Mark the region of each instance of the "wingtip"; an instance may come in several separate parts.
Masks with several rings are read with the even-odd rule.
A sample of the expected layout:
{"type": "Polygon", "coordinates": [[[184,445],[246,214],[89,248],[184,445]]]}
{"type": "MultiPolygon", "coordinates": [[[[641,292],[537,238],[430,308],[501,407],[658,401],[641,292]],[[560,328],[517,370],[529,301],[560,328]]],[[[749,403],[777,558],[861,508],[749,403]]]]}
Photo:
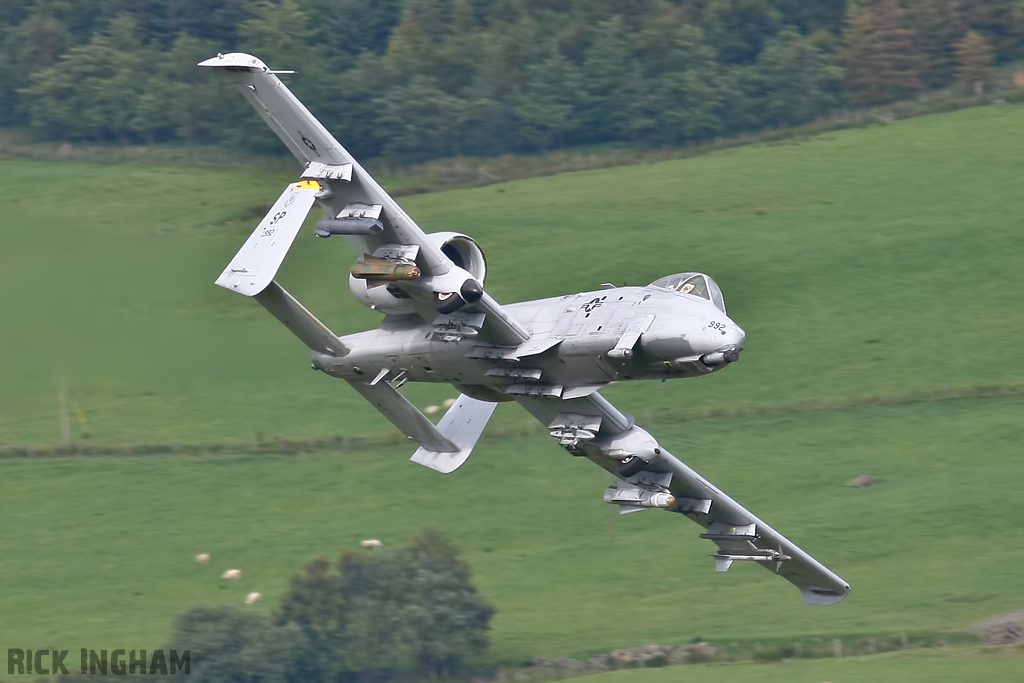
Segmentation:
{"type": "Polygon", "coordinates": [[[823,589],[819,587],[813,586],[801,587],[803,602],[807,604],[824,606],[837,604],[845,599],[849,593],[850,588],[849,585],[844,585],[842,590],[823,589]]]}
{"type": "Polygon", "coordinates": [[[261,70],[268,71],[269,69],[263,61],[256,57],[250,54],[238,52],[231,53],[219,53],[213,57],[200,62],[197,66],[202,67],[239,68],[261,70]]]}

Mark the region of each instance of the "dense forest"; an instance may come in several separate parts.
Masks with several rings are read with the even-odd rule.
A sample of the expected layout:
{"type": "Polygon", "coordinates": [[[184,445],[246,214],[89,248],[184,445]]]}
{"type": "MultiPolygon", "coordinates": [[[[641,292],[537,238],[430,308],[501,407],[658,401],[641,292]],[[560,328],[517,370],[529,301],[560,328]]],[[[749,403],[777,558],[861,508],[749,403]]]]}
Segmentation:
{"type": "Polygon", "coordinates": [[[261,152],[281,149],[250,112],[243,99],[195,63],[219,52],[240,50],[257,54],[273,68],[297,70],[285,81],[355,154],[366,157],[384,155],[409,161],[448,156],[544,151],[561,146],[622,142],[651,146],[676,146],[739,132],[804,123],[840,107],[880,104],[959,81],[973,88],[989,79],[992,64],[1021,57],[1024,16],[1020,0],[623,0],[57,0],[0,0],[0,53],[7,67],[0,71],[0,126],[29,128],[41,138],[88,142],[224,144],[261,152]]]}

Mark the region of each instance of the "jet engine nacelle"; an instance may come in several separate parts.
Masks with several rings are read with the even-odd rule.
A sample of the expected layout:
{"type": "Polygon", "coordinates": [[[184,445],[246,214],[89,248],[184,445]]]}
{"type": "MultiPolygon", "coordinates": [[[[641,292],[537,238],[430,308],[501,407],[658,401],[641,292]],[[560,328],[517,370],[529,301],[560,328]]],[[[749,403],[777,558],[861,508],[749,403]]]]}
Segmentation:
{"type": "MultiPolygon", "coordinates": [[[[452,232],[440,232],[426,235],[428,239],[440,248],[443,253],[456,265],[455,269],[443,275],[431,278],[418,278],[407,283],[415,287],[426,286],[433,292],[434,306],[440,313],[450,313],[469,303],[475,303],[482,295],[487,268],[484,253],[475,240],[464,234],[452,232]]],[[[359,278],[350,275],[349,281],[350,289],[357,300],[372,309],[386,314],[399,315],[414,313],[417,309],[408,293],[393,282],[359,278]]]]}

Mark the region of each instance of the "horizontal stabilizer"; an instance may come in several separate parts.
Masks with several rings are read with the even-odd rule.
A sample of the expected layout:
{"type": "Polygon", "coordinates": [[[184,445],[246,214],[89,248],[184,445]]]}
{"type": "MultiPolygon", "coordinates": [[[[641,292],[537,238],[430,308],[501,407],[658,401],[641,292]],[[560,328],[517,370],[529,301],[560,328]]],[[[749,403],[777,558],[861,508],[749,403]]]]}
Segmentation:
{"type": "Polygon", "coordinates": [[[333,332],[276,282],[272,282],[254,297],[263,306],[312,350],[331,356],[340,357],[348,354],[349,350],[333,332]]]}
{"type": "Polygon", "coordinates": [[[254,296],[267,287],[276,275],[315,200],[315,194],[321,189],[315,181],[299,181],[288,186],[256,228],[217,280],[215,284],[248,296],[254,296]]]}
{"type": "Polygon", "coordinates": [[[441,453],[422,447],[417,450],[412,457],[412,461],[445,474],[453,472],[467,460],[480,437],[497,404],[478,400],[462,394],[446,413],[439,423],[438,428],[443,435],[458,446],[458,452],[448,453],[441,453]]]}
{"type": "Polygon", "coordinates": [[[400,430],[421,447],[437,453],[459,453],[462,449],[442,434],[434,424],[390,384],[378,381],[374,383],[348,380],[350,384],[400,430]]]}

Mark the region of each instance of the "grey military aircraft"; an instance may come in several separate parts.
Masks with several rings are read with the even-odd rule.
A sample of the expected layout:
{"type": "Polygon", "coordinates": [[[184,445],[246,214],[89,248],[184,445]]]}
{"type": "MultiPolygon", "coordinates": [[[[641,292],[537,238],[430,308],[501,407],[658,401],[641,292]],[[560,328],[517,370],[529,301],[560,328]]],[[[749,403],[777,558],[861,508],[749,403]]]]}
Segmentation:
{"type": "Polygon", "coordinates": [[[700,537],[714,541],[716,569],[724,572],[736,561],[753,561],[798,586],[806,604],[838,604],[850,590],[846,582],[690,468],[602,396],[599,389],[615,381],[693,377],[717,372],[738,360],[746,339],[743,329],[728,317],[722,291],[711,277],[696,271],[670,275],[643,287],[613,287],[502,306],[484,290],[487,266],[483,251],[470,236],[453,232],[426,234],[291,93],[276,74],[252,54],[220,54],[198,65],[214,68],[239,90],[304,167],[298,180],[287,187],[215,283],[256,300],[312,350],[312,367],[347,382],[418,446],[411,460],[442,473],[451,473],[467,460],[498,402],[516,401],[537,418],[568,453],[589,459],[617,477],[603,498],[624,513],[657,508],[690,518],[706,530],[700,537]],[[314,231],[318,237],[347,236],[358,254],[349,278],[351,293],[363,304],[384,315],[379,328],[338,337],[273,279],[314,203],[325,210],[314,231]],[[436,426],[397,390],[408,381],[449,383],[462,393],[436,426]]]}

